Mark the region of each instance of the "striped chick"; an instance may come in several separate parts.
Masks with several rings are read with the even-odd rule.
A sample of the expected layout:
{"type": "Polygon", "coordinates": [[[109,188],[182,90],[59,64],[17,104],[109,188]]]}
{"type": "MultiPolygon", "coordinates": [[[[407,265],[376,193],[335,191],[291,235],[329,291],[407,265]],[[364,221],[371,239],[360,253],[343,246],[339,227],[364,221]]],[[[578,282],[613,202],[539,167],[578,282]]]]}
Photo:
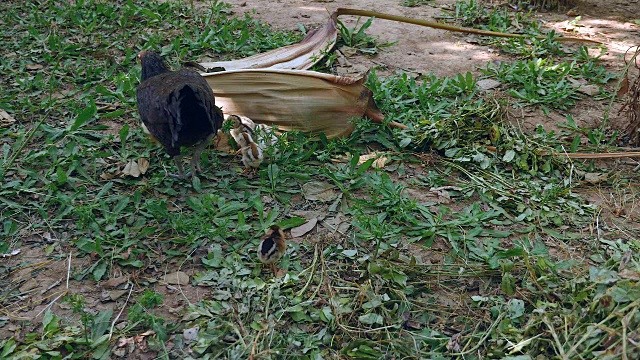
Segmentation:
{"type": "Polygon", "coordinates": [[[254,175],[260,165],[264,159],[264,155],[262,149],[254,142],[252,138],[247,132],[241,134],[241,140],[238,144],[242,146],[240,150],[242,154],[242,161],[245,166],[245,173],[252,169],[254,175]]]}
{"type": "Polygon", "coordinates": [[[286,250],[285,234],[279,226],[273,225],[265,235],[261,239],[258,249],[258,256],[261,262],[267,265],[271,265],[273,272],[277,275],[278,271],[275,264],[282,256],[286,250]]]}
{"type": "Polygon", "coordinates": [[[232,127],[230,131],[230,134],[239,146],[241,147],[248,146],[243,142],[242,135],[243,133],[247,133],[252,136],[254,135],[255,123],[247,117],[241,117],[237,115],[228,115],[226,120],[232,122],[232,127]]]}

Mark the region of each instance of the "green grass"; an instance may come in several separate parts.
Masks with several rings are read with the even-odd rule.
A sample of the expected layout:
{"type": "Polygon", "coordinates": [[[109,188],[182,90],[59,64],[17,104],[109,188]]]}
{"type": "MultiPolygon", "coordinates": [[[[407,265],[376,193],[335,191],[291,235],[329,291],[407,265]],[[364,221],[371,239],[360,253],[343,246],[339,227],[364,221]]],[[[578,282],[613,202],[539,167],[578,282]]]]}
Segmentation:
{"type": "MultiPolygon", "coordinates": [[[[553,110],[562,99],[568,110],[581,100],[574,88],[566,87],[566,76],[581,78],[605,89],[611,76],[584,49],[568,50],[569,60],[542,57],[538,49],[510,64],[486,66],[484,75],[499,78],[510,98],[477,90],[478,78],[469,73],[443,78],[430,74],[414,77],[404,72],[380,78],[374,70],[366,82],[387,119],[404,123],[410,128],[402,131],[356,119],[356,132],[346,139],[311,142],[300,133],[289,133],[279,141],[271,157],[251,179],[239,173],[238,159],[209,150],[203,157],[204,178],[190,184],[168,178],[162,166],[169,163],[160,148],[149,141],[139,128],[134,95],[140,72],[134,56],[142,48],[157,48],[173,65],[207,56],[233,59],[299,41],[296,33],[275,31],[249,17],[233,17],[225,4],[215,2],[194,10],[189,2],[34,2],[0,3],[3,12],[0,106],[18,121],[1,130],[0,163],[0,253],[40,251],[42,258],[25,257],[0,267],[0,332],[13,325],[22,336],[0,339],[0,359],[40,358],[44,359],[134,357],[140,350],[158,358],[237,358],[356,359],[415,358],[591,359],[637,357],[640,297],[637,286],[640,243],[636,230],[619,223],[580,195],[585,188],[578,174],[607,171],[592,163],[573,162],[542,154],[616,145],[609,129],[586,129],[568,117],[557,132],[540,128],[528,133],[507,118],[512,105],[544,105],[553,110]],[[289,229],[317,215],[322,231],[291,242],[279,266],[288,274],[277,279],[259,264],[254,251],[260,237],[273,223],[289,229]],[[71,253],[70,290],[35,320],[10,321],[27,304],[52,304],[54,295],[23,289],[26,279],[55,273],[53,266],[66,261],[71,253]],[[104,282],[123,274],[131,277],[113,309],[98,306],[104,282]],[[117,175],[129,160],[151,159],[151,168],[139,179],[117,175]],[[165,285],[161,279],[179,270],[190,274],[190,286],[165,285]],[[359,156],[374,149],[390,161],[381,170],[359,156]],[[334,195],[326,202],[307,199],[310,187],[321,187],[334,195]],[[117,343],[138,336],[142,350],[117,343]],[[20,270],[34,268],[33,273],[17,276],[20,270]]],[[[618,206],[631,208],[637,198],[633,174],[618,172],[601,189],[620,195],[618,206]]],[[[368,22],[353,28],[341,27],[342,43],[362,49],[378,48],[367,34],[368,22]]],[[[504,43],[518,57],[523,43],[504,43]]],[[[474,12],[458,5],[470,22],[474,12]]],[[[553,53],[551,41],[539,49],[553,53]]]]}
{"type": "Polygon", "coordinates": [[[485,3],[475,0],[457,1],[454,5],[454,9],[445,11],[446,18],[463,26],[477,28],[491,31],[530,35],[530,38],[521,38],[517,39],[481,37],[481,42],[498,47],[502,52],[526,59],[548,56],[564,56],[572,52],[570,49],[558,42],[552,41],[553,37],[557,36],[553,30],[547,31],[543,30],[540,22],[535,19],[535,14],[530,11],[511,11],[508,6],[489,7],[485,3]],[[534,36],[543,36],[543,39],[538,39],[534,36]]]}
{"type": "Polygon", "coordinates": [[[401,3],[402,6],[411,7],[415,7],[424,5],[435,6],[435,2],[431,0],[403,0],[401,3]]]}

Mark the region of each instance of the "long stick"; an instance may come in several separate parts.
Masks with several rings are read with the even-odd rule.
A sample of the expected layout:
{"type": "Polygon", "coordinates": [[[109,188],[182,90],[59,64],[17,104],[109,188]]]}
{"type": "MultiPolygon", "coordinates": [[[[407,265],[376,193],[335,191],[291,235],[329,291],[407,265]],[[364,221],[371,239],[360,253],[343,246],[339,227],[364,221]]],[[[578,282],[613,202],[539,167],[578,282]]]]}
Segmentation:
{"type": "MultiPolygon", "coordinates": [[[[534,37],[542,40],[547,38],[543,36],[534,36],[518,34],[512,34],[460,27],[435,22],[426,20],[416,19],[400,16],[387,14],[364,10],[345,8],[339,8],[335,11],[338,15],[349,15],[373,17],[394,21],[407,23],[450,31],[476,34],[479,35],[512,38],[529,38],[534,37]]],[[[594,40],[571,37],[557,37],[553,39],[562,42],[584,42],[596,44],[602,44],[601,42],[594,40]]]]}
{"type": "MultiPolygon", "coordinates": [[[[560,157],[563,156],[570,158],[577,159],[601,159],[624,158],[629,158],[640,157],[640,152],[636,151],[632,151],[612,153],[554,153],[546,151],[538,153],[543,156],[551,155],[560,157]]],[[[495,146],[486,145],[485,148],[492,152],[499,152],[495,146]]]]}

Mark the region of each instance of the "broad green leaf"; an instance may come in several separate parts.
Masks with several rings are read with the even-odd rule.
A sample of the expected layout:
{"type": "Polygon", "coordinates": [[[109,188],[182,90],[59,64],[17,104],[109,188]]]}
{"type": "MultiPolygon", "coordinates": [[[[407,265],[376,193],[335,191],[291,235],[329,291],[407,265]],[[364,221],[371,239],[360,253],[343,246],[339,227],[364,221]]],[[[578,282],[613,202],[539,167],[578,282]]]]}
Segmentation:
{"type": "Polygon", "coordinates": [[[507,163],[512,161],[514,158],[516,154],[515,151],[511,149],[506,151],[503,157],[503,161],[507,162],[507,163]]]}
{"type": "Polygon", "coordinates": [[[106,262],[101,260],[94,268],[92,272],[93,277],[95,281],[97,281],[101,280],[104,275],[105,274],[107,269],[107,265],[106,262]]]}
{"type": "Polygon", "coordinates": [[[382,325],[383,323],[383,317],[380,315],[374,313],[370,313],[368,314],[362,315],[358,318],[359,322],[369,325],[377,324],[382,325]]]}
{"type": "Polygon", "coordinates": [[[276,224],[284,230],[298,226],[302,225],[302,224],[306,223],[307,220],[303,218],[294,216],[295,217],[288,218],[276,223],[276,224]]]}
{"type": "Polygon", "coordinates": [[[515,279],[511,274],[507,273],[504,273],[502,277],[501,287],[504,292],[509,296],[513,295],[515,292],[515,279]]]}
{"type": "Polygon", "coordinates": [[[89,121],[97,112],[97,108],[94,102],[92,101],[89,106],[85,108],[82,112],[79,113],[70,128],[70,131],[75,131],[89,121]]]}

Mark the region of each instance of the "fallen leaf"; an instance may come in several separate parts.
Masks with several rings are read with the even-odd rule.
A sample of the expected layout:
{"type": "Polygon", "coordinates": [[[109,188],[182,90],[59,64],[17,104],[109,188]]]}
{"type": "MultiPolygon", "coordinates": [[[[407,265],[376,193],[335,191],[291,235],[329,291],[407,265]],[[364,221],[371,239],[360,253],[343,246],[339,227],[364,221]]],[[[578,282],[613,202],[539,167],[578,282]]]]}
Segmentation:
{"type": "Polygon", "coordinates": [[[446,345],[446,349],[452,352],[457,353],[461,351],[461,342],[460,344],[461,339],[461,335],[460,333],[456,333],[451,337],[446,345]]]}
{"type": "Polygon", "coordinates": [[[294,238],[301,237],[313,230],[316,226],[318,221],[317,218],[312,218],[304,224],[293,228],[291,228],[291,236],[294,238]]]}
{"type": "Polygon", "coordinates": [[[122,174],[132,176],[138,178],[141,174],[138,163],[134,160],[130,160],[125,166],[123,170],[122,169],[122,174]]]}
{"type": "Polygon", "coordinates": [[[184,339],[187,344],[192,342],[198,338],[199,328],[199,326],[194,326],[196,327],[186,329],[183,331],[183,335],[184,339]]]}
{"type": "MultiPolygon", "coordinates": [[[[227,71],[232,70],[254,69],[261,68],[284,69],[306,69],[310,68],[324,57],[323,55],[332,49],[336,42],[338,34],[338,13],[334,12],[330,16],[328,20],[322,27],[309,31],[303,40],[299,43],[278,48],[267,52],[254,55],[246,58],[229,61],[200,63],[204,68],[224,67],[227,71]]],[[[216,105],[217,103],[217,92],[216,94],[216,105]]]]}
{"type": "Polygon", "coordinates": [[[219,152],[224,152],[233,154],[235,152],[231,146],[229,144],[230,136],[222,131],[223,130],[219,130],[214,140],[214,145],[215,149],[219,152]]]}
{"type": "MultiPolygon", "coordinates": [[[[328,138],[349,136],[356,127],[351,119],[365,115],[375,123],[381,123],[384,117],[375,104],[372,91],[365,87],[366,75],[355,77],[338,76],[312,71],[305,71],[262,69],[246,69],[202,74],[216,95],[216,105],[224,109],[224,113],[247,116],[255,122],[271,126],[277,126],[279,131],[287,131],[298,130],[307,134],[316,135],[321,132],[328,138]]],[[[401,124],[390,122],[391,127],[405,127],[401,124]]]]}
{"type": "Polygon", "coordinates": [[[115,288],[125,283],[129,280],[129,276],[120,276],[122,277],[112,278],[106,281],[101,284],[103,288],[107,289],[111,288],[115,288]]]}
{"type": "Polygon", "coordinates": [[[619,89],[616,95],[617,98],[621,98],[625,96],[628,93],[629,89],[629,81],[627,76],[626,75],[624,79],[623,79],[619,89]]]}
{"type": "Polygon", "coordinates": [[[633,253],[630,251],[626,251],[623,255],[620,260],[620,264],[619,265],[618,270],[621,271],[626,268],[626,267],[632,259],[633,257],[633,253]]]}
{"type": "Polygon", "coordinates": [[[123,347],[127,345],[128,344],[137,344],[140,346],[141,342],[143,341],[145,337],[155,334],[155,331],[151,330],[149,330],[145,332],[144,333],[127,338],[119,338],[118,341],[117,347],[123,347]]]}
{"type": "Polygon", "coordinates": [[[0,128],[3,128],[8,127],[17,121],[9,114],[4,110],[0,108],[0,128]]]}
{"type": "Polygon", "coordinates": [[[619,276],[622,278],[628,279],[636,281],[640,281],[640,272],[635,271],[628,269],[624,269],[618,273],[618,277],[619,276]]]}
{"type": "Polygon", "coordinates": [[[352,47],[344,46],[339,49],[342,54],[347,57],[349,57],[357,54],[357,49],[356,49],[352,47]]]}
{"type": "Polygon", "coordinates": [[[344,234],[350,225],[350,222],[342,212],[338,212],[335,216],[331,216],[327,217],[323,220],[323,226],[328,227],[331,233],[335,233],[337,231],[344,234]]]}
{"type": "Polygon", "coordinates": [[[168,274],[165,275],[165,279],[164,279],[167,284],[176,285],[185,285],[189,283],[189,277],[185,272],[179,271],[174,273],[168,274]]]}
{"type": "Polygon", "coordinates": [[[100,178],[107,181],[112,179],[115,178],[116,175],[112,173],[104,172],[100,175],[100,178]]]}
{"type": "Polygon", "coordinates": [[[585,173],[584,176],[584,180],[589,183],[593,184],[597,184],[607,180],[608,178],[608,174],[604,173],[585,173]]]}
{"type": "Polygon", "coordinates": [[[302,192],[305,199],[313,201],[321,201],[326,202],[331,201],[337,198],[338,194],[335,190],[335,187],[331,184],[321,181],[312,181],[305,183],[302,187],[302,192]]]}
{"type": "Polygon", "coordinates": [[[149,167],[150,163],[148,159],[144,158],[140,158],[139,160],[138,158],[138,167],[141,174],[145,174],[149,167]]]}
{"type": "Polygon", "coordinates": [[[39,70],[44,68],[43,65],[37,64],[28,64],[24,67],[28,70],[39,70]]]}
{"type": "Polygon", "coordinates": [[[482,79],[484,80],[479,80],[476,84],[477,87],[481,90],[489,90],[497,87],[501,85],[502,84],[498,81],[491,79],[482,79]]]}
{"type": "Polygon", "coordinates": [[[39,281],[34,278],[32,278],[28,280],[21,286],[20,285],[19,291],[23,293],[34,289],[39,287],[39,281]]]}
{"type": "Polygon", "coordinates": [[[110,290],[108,291],[107,292],[107,298],[104,300],[109,301],[115,301],[127,293],[129,292],[126,290],[110,290]]]}
{"type": "Polygon", "coordinates": [[[359,156],[358,165],[362,164],[368,160],[373,158],[377,159],[372,163],[371,167],[378,169],[384,168],[384,167],[388,161],[388,158],[376,152],[359,156]]]}
{"type": "Polygon", "coordinates": [[[585,85],[578,88],[578,92],[591,96],[594,96],[600,93],[600,87],[596,85],[585,85]]]}

